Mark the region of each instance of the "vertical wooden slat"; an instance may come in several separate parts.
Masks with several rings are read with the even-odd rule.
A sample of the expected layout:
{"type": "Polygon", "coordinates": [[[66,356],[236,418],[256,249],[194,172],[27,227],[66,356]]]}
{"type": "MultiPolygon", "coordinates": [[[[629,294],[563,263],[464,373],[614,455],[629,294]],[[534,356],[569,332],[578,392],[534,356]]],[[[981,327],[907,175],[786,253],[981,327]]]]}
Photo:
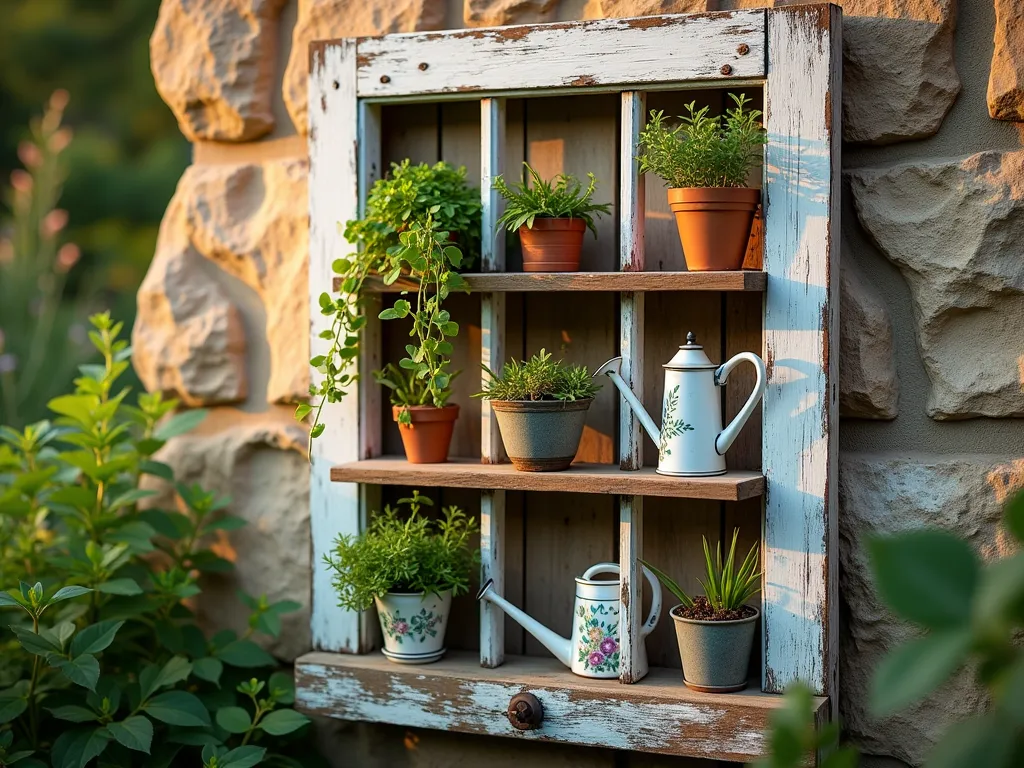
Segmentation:
{"type": "MultiPolygon", "coordinates": [[[[331,289],[332,261],[349,250],[336,224],[359,215],[359,183],[356,151],[358,130],[357,113],[355,40],[343,40],[316,48],[312,57],[309,84],[309,156],[310,255],[309,276],[311,350],[325,352],[329,342],[318,337],[321,331],[330,328],[330,318],[320,314],[318,296],[331,289]]],[[[314,649],[357,653],[360,647],[360,614],[338,609],[330,573],[321,561],[339,534],[359,534],[361,522],[359,488],[356,484],[330,482],[329,467],[360,458],[360,401],[353,391],[340,403],[324,405],[323,418],[327,429],[311,444],[310,519],[313,549],[313,577],[311,631],[314,649]]],[[[314,380],[321,375],[314,371],[314,380]]]]}
{"type": "Polygon", "coordinates": [[[840,193],[841,12],[836,6],[794,6],[774,10],[768,14],[769,61],[766,88],[766,116],[769,141],[766,152],[764,269],[768,274],[765,311],[765,359],[768,369],[768,384],[764,400],[763,456],[767,487],[764,553],[763,603],[764,657],[762,688],[777,693],[799,678],[819,694],[836,695],[838,619],[837,604],[837,355],[829,353],[838,345],[838,296],[840,193]]]}
{"type": "MultiPolygon", "coordinates": [[[[643,623],[643,576],[640,561],[643,555],[643,499],[639,496],[624,496],[619,499],[620,598],[622,609],[620,617],[620,682],[628,684],[639,681],[647,672],[641,631],[643,623]]],[[[644,240],[644,186],[635,157],[635,147],[644,121],[646,100],[644,92],[624,92],[621,97],[619,231],[620,244],[619,265],[620,271],[643,271],[645,267],[644,240]]],[[[623,359],[621,369],[624,379],[635,392],[643,390],[644,293],[623,293],[620,298],[620,353],[623,359]]],[[[619,402],[619,462],[622,470],[639,470],[643,464],[643,437],[639,422],[621,396],[619,402]]]]}
{"type": "MultiPolygon", "coordinates": [[[[506,109],[504,99],[486,98],[481,100],[481,198],[482,204],[481,269],[486,272],[503,271],[505,266],[504,233],[496,231],[496,222],[501,215],[503,199],[492,187],[493,179],[501,173],[505,142],[506,109]]],[[[483,491],[481,495],[481,581],[493,579],[498,594],[504,594],[505,491],[483,491]]],[[[491,370],[499,370],[505,354],[505,295],[500,293],[483,294],[481,301],[481,362],[491,370]]],[[[483,667],[497,667],[504,662],[504,614],[489,602],[481,601],[480,662],[483,667]]],[[[503,457],[503,448],[495,417],[488,401],[483,400],[481,411],[481,459],[483,463],[499,463],[503,457]]]]}

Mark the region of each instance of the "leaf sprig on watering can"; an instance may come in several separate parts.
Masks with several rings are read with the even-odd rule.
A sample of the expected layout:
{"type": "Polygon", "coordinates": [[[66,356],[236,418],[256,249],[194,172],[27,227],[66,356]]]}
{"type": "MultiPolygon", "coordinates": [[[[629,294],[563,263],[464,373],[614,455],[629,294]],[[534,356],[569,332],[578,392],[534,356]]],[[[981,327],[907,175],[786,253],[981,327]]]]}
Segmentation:
{"type": "MultiPolygon", "coordinates": [[[[449,232],[438,230],[433,215],[436,211],[432,208],[423,223],[413,223],[409,229],[400,235],[400,245],[389,257],[394,265],[393,271],[384,278],[386,283],[393,283],[405,268],[419,281],[414,307],[407,299],[400,299],[379,314],[381,320],[411,319],[412,327],[408,336],[415,337],[418,343],[405,345],[407,355],[398,362],[399,367],[409,371],[426,391],[427,399],[436,407],[443,407],[451,394],[450,384],[457,373],[449,369],[453,346],[450,340],[458,335],[459,327],[442,305],[452,291],[469,291],[466,282],[456,270],[462,263],[461,249],[449,243],[449,232]]],[[[411,424],[411,416],[406,408],[399,415],[399,424],[411,424]]]]}
{"type": "Polygon", "coordinates": [[[347,535],[338,537],[333,554],[323,556],[325,564],[335,572],[333,583],[339,598],[339,606],[349,610],[363,610],[372,606],[373,599],[389,592],[439,593],[450,589],[455,596],[468,591],[471,577],[479,559],[479,550],[469,545],[471,537],[479,531],[475,518],[468,518],[462,510],[454,506],[442,508],[443,519],[430,519],[420,509],[433,506],[431,499],[414,490],[412,497],[400,499],[396,507],[388,506],[373,518],[368,531],[357,537],[347,535]],[[400,514],[401,507],[408,507],[409,513],[404,519],[400,514]]]}
{"type": "MultiPolygon", "coordinates": [[[[717,544],[714,558],[711,553],[706,537],[702,538],[705,561],[705,578],[699,581],[704,591],[707,602],[715,612],[734,611],[742,608],[748,599],[759,591],[761,574],[759,570],[758,544],[753,544],[742,563],[736,561],[736,548],[740,530],[735,528],[727,558],[723,562],[721,543],[717,544]]],[[[668,575],[648,562],[642,561],[687,609],[693,607],[696,601],[692,598],[668,575]]]]}
{"type": "Polygon", "coordinates": [[[661,177],[672,188],[746,187],[749,172],[762,162],[762,147],[767,142],[765,130],[759,122],[762,112],[748,108],[749,98],[745,95],[728,94],[735,105],[723,115],[711,116],[707,106],[697,110],[695,101],[686,106],[687,114],[679,117],[679,123],[673,127],[668,127],[663,111],[651,111],[647,124],[640,132],[637,153],[641,173],[652,172],[661,177]]]}
{"type": "Polygon", "coordinates": [[[490,378],[483,391],[473,396],[478,398],[503,401],[528,401],[549,400],[574,401],[593,397],[601,389],[593,380],[585,366],[565,364],[561,361],[551,361],[551,354],[542,348],[539,353],[532,356],[529,361],[511,360],[505,363],[498,374],[485,366],[481,366],[490,378]]]}
{"type": "Polygon", "coordinates": [[[596,178],[593,173],[587,173],[588,183],[586,189],[574,175],[560,174],[549,181],[544,180],[529,164],[524,162],[529,182],[508,184],[501,174],[493,180],[493,188],[499,192],[506,204],[506,209],[496,223],[497,228],[504,227],[513,233],[525,225],[532,229],[535,218],[581,218],[597,238],[593,217],[611,213],[610,203],[595,203],[592,199],[596,189],[596,178]]]}

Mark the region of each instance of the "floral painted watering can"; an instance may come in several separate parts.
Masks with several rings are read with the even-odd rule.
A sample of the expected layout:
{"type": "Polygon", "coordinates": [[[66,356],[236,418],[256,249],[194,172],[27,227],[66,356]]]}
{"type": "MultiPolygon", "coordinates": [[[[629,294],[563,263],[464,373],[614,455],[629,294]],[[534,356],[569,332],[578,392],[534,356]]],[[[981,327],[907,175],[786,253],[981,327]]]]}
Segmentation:
{"type": "MultiPolygon", "coordinates": [[[[619,565],[614,563],[599,563],[586,570],[581,578],[576,578],[576,591],[571,638],[565,638],[544,626],[497,594],[493,587],[493,580],[487,580],[476,597],[495,604],[530,633],[560,661],[577,675],[594,678],[615,678],[619,676],[620,660],[620,580],[593,580],[596,574],[607,573],[619,574],[619,565]]],[[[644,640],[656,626],[660,616],[662,599],[660,583],[645,566],[643,570],[652,590],[652,604],[649,614],[640,631],[639,658],[635,671],[637,680],[647,674],[648,668],[644,640]]]]}
{"type": "Polygon", "coordinates": [[[726,473],[725,453],[731,446],[763,396],[766,384],[766,368],[761,358],[750,352],[739,353],[720,366],[712,363],[691,331],[687,336],[687,342],[664,367],[665,379],[661,430],[657,427],[638,399],[619,374],[621,357],[613,358],[601,366],[593,375],[607,374],[620,391],[653,441],[659,447],[658,474],[678,476],[712,476],[726,473]],[[726,428],[722,429],[722,410],[721,391],[734,367],[744,361],[755,365],[757,377],[753,391],[746,402],[726,428]]]}

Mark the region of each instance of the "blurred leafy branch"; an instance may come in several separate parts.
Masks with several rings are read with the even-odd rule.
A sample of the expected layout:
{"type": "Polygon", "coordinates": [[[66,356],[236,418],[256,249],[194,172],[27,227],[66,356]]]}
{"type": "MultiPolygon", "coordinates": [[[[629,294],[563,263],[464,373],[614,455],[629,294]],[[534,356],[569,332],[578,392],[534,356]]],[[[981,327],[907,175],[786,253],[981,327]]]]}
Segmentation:
{"type": "MultiPolygon", "coordinates": [[[[867,546],[877,591],[891,611],[920,630],[920,635],[891,649],[875,671],[870,704],[872,714],[880,719],[917,703],[966,667],[989,695],[986,710],[948,727],[924,763],[927,768],[1011,768],[1024,764],[1024,651],[1019,643],[1024,626],[1024,550],[1024,490],[1009,498],[1004,508],[1003,525],[1019,546],[1017,553],[983,564],[968,543],[944,530],[926,528],[870,539],[867,546]]],[[[816,752],[827,755],[822,768],[854,768],[858,754],[849,747],[838,748],[838,728],[834,725],[814,731],[811,692],[800,683],[786,693],[786,705],[776,713],[768,737],[770,754],[757,768],[798,768],[816,752]]]]}
{"type": "Polygon", "coordinates": [[[128,367],[131,348],[119,337],[123,326],[104,314],[92,316],[88,338],[103,358],[100,364],[81,364],[74,393],[53,398],[48,405],[56,418],[19,429],[0,426],[0,586],[18,585],[0,595],[0,763],[21,768],[82,768],[98,758],[103,766],[205,765],[209,768],[242,768],[253,765],[306,766],[314,764],[301,743],[288,743],[306,727],[309,719],[288,707],[295,700],[292,679],[252,637],[280,633],[282,615],[301,608],[298,602],[241,596],[250,613],[248,629],[241,635],[227,629],[208,638],[198,625],[191,604],[201,592],[201,575],[228,571],[234,566],[210,549],[211,537],[243,527],[243,519],[225,513],[229,500],[195,485],[176,484],[176,510],[153,507],[156,482],[174,482],[171,468],[153,457],[166,441],[195,427],[205,415],[201,410],[174,414],[178,403],[156,393],[137,396],[135,405],[127,405],[128,390],[117,383],[128,367]],[[289,750],[303,756],[302,763],[289,756],[289,750]]]}

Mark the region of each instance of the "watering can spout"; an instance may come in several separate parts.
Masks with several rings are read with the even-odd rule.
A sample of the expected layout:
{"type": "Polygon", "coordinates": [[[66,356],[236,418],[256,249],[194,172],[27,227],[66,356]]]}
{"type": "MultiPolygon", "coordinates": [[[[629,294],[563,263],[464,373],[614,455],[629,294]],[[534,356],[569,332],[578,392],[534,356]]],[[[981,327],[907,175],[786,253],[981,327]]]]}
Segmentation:
{"type": "Polygon", "coordinates": [[[561,636],[544,626],[496,593],[493,584],[493,580],[488,580],[481,588],[477,595],[478,600],[485,600],[499,607],[511,618],[518,623],[532,635],[562,663],[569,668],[573,665],[571,656],[572,644],[571,640],[561,636]]]}
{"type": "Polygon", "coordinates": [[[626,402],[630,407],[656,446],[660,444],[660,430],[645,409],[643,405],[620,375],[622,356],[610,359],[597,369],[594,374],[594,378],[603,374],[608,376],[619,390],[626,402]]]}

